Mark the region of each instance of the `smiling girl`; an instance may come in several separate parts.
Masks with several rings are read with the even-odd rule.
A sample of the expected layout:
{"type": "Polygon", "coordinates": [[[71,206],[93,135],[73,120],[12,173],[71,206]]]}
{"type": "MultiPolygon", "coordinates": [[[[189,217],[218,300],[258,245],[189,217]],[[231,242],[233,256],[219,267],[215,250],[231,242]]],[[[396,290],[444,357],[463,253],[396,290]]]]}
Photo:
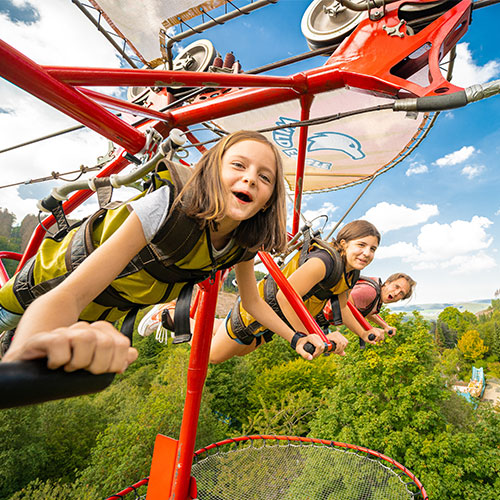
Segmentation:
{"type": "MultiPolygon", "coordinates": [[[[121,372],[138,356],[128,339],[110,324],[132,310],[176,298],[186,285],[202,281],[218,270],[234,266],[244,308],[257,320],[290,341],[296,333],[279,318],[258,294],[254,271],[253,258],[257,250],[281,251],[286,243],[286,217],[282,168],[278,150],[263,136],[257,132],[242,131],[227,136],[202,156],[189,180],[183,186],[180,166],[161,161],[155,175],[162,180],[158,188],[137,200],[113,210],[102,210],[68,233],[61,241],[46,237],[36,256],[0,290],[0,329],[13,329],[23,314],[10,348],[2,360],[9,361],[47,357],[49,368],[63,367],[68,371],[84,368],[94,373],[121,372]]],[[[312,357],[300,348],[296,349],[308,360],[312,357]]],[[[322,345],[318,337],[313,335],[312,343],[322,345]]]]}
{"type": "MultiPolygon", "coordinates": [[[[329,243],[313,239],[302,252],[298,253],[284,268],[283,272],[292,286],[303,299],[306,307],[313,317],[317,315],[332,296],[338,297],[343,322],[352,331],[369,343],[375,343],[383,338],[383,331],[377,328],[365,331],[355,319],[347,305],[349,292],[355,283],[361,270],[371,263],[380,241],[380,234],[370,222],[358,220],[346,225],[338,234],[336,239],[329,243]],[[370,334],[375,334],[375,340],[368,340],[370,334]]],[[[272,338],[273,330],[264,326],[246,308],[242,300],[238,299],[232,310],[218,328],[212,342],[210,357],[211,363],[219,363],[236,355],[242,356],[253,351],[264,341],[268,342],[272,338]]],[[[268,276],[258,284],[259,294],[292,329],[300,332],[304,327],[295,312],[276,285],[273,279],[268,276]]],[[[342,355],[348,342],[346,338],[338,332],[334,332],[328,337],[336,343],[336,353],[342,355]]],[[[295,339],[297,345],[305,340],[298,333],[295,339]]],[[[308,341],[315,336],[307,336],[308,341]]]]}

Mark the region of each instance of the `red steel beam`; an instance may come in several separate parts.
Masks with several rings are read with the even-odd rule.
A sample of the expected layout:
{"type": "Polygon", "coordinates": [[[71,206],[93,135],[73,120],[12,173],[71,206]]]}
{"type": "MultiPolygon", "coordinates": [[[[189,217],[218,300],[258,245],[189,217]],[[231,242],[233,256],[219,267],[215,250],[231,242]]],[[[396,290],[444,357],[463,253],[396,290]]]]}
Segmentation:
{"type": "Polygon", "coordinates": [[[23,89],[91,129],[103,135],[112,141],[121,145],[132,154],[139,152],[145,144],[145,138],[143,134],[65,83],[59,81],[48,73],[39,65],[0,39],[0,75],[12,83],[23,89]]]}
{"type": "Polygon", "coordinates": [[[285,277],[270,255],[262,251],[257,254],[276,282],[278,286],[287,299],[299,318],[306,328],[309,333],[314,333],[320,336],[327,346],[328,352],[333,348],[330,340],[326,336],[305,306],[301,298],[285,277]]]}
{"type": "MultiPolygon", "coordinates": [[[[299,134],[298,153],[296,171],[296,178],[294,198],[292,233],[294,235],[298,232],[300,219],[301,205],[303,190],[303,183],[305,168],[306,152],[308,133],[308,126],[300,127],[299,134]]],[[[314,97],[308,94],[301,96],[301,114],[300,119],[301,121],[308,120],[310,116],[310,108],[314,97]]]]}
{"type": "Polygon", "coordinates": [[[202,393],[207,371],[219,285],[221,272],[218,271],[214,283],[210,284],[208,279],[199,286],[204,289],[197,312],[188,370],[186,398],[179,438],[176,463],[171,493],[169,498],[168,492],[165,492],[165,500],[186,500],[188,495],[191,472],[202,393]]]}
{"type": "Polygon", "coordinates": [[[300,73],[289,76],[252,75],[243,73],[237,74],[213,73],[185,71],[167,71],[140,69],[112,68],[91,68],[43,66],[44,70],[53,77],[70,85],[113,86],[193,87],[222,87],[226,88],[241,87],[281,87],[294,89],[298,92],[304,92],[306,88],[305,77],[300,73]]]}

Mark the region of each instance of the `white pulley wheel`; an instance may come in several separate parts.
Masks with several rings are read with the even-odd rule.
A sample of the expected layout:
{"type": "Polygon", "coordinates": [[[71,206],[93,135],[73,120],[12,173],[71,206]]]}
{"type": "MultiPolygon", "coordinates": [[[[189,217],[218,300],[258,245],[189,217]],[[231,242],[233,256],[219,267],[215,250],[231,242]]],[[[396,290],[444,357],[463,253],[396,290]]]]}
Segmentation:
{"type": "MultiPolygon", "coordinates": [[[[337,0],[314,0],[306,10],[302,18],[301,25],[301,30],[309,46],[312,50],[333,44],[339,42],[355,29],[359,22],[367,17],[366,11],[353,11],[343,6],[337,0]]],[[[365,0],[355,0],[358,4],[365,3],[365,0]]]]}
{"type": "Polygon", "coordinates": [[[201,39],[189,45],[180,52],[173,60],[173,71],[194,71],[201,72],[206,70],[212,63],[216,55],[215,49],[212,43],[206,39],[201,39]]]}

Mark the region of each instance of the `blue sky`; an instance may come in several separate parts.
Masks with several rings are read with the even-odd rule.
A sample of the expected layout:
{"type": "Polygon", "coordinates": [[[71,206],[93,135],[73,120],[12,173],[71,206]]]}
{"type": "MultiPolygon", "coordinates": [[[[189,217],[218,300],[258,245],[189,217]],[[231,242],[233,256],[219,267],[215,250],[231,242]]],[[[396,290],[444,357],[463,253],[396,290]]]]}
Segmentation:
{"type": "MultiPolygon", "coordinates": [[[[347,219],[368,218],[382,231],[382,243],[375,260],[365,272],[369,275],[385,277],[395,271],[405,271],[418,281],[416,296],[411,303],[450,302],[492,298],[495,291],[500,288],[500,201],[498,195],[500,184],[500,97],[495,97],[441,115],[425,140],[409,158],[376,180],[347,219]]],[[[121,63],[109,44],[69,0],[15,2],[0,0],[0,30],[3,39],[41,64],[81,65],[118,67],[121,63]]],[[[308,50],[300,29],[300,20],[310,1],[281,0],[277,3],[224,26],[211,29],[202,36],[211,40],[217,50],[223,54],[231,49],[246,70],[308,50]]],[[[45,175],[54,170],[62,172],[76,168],[81,164],[94,164],[95,156],[107,150],[106,142],[90,132],[86,131],[0,155],[3,184],[45,175]]],[[[474,11],[470,29],[459,45],[455,76],[457,85],[467,85],[500,78],[500,35],[493,20],[500,19],[500,5],[474,11]]],[[[2,80],[0,84],[0,149],[72,125],[72,121],[2,80]]],[[[327,212],[332,224],[339,218],[363,188],[362,185],[343,190],[307,196],[304,201],[306,216],[327,212]]],[[[35,212],[34,199],[47,193],[52,185],[46,183],[0,190],[0,206],[7,207],[21,219],[25,214],[35,212]]],[[[325,63],[326,58],[319,58],[278,70],[276,74],[290,74],[325,63]]]]}

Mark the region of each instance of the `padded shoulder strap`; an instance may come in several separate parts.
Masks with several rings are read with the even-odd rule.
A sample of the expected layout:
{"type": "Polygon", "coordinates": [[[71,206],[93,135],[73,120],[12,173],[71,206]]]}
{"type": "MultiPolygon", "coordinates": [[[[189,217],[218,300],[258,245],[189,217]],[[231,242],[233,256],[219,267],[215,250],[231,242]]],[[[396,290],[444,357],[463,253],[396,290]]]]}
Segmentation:
{"type": "Polygon", "coordinates": [[[382,305],[381,300],[381,291],[382,283],[380,278],[373,278],[365,276],[359,276],[358,282],[364,282],[373,287],[376,293],[375,297],[369,305],[362,309],[358,309],[363,316],[366,316],[373,311],[376,315],[380,310],[382,305]]]}
{"type": "Polygon", "coordinates": [[[338,251],[321,240],[315,239],[312,241],[317,244],[321,248],[327,251],[332,260],[332,266],[331,271],[323,280],[309,291],[308,296],[315,296],[321,299],[326,299],[332,296],[330,289],[334,287],[339,282],[343,275],[345,267],[343,260],[338,251]]]}

